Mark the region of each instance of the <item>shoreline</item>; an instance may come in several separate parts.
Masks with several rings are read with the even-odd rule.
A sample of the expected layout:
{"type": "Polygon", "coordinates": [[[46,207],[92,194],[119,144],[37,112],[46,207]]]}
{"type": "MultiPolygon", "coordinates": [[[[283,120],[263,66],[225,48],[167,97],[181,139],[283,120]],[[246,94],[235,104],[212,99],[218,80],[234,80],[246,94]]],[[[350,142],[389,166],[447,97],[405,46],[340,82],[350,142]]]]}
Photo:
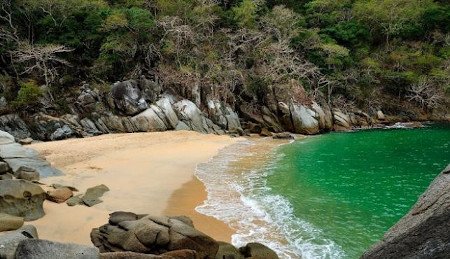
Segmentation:
{"type": "Polygon", "coordinates": [[[40,238],[57,241],[91,245],[90,234],[91,229],[107,223],[109,213],[122,210],[141,214],[164,215],[184,215],[192,217],[195,227],[220,241],[229,241],[234,231],[224,223],[211,217],[205,216],[195,211],[195,207],[206,198],[206,190],[200,181],[194,177],[196,166],[217,155],[222,148],[244,140],[241,138],[231,138],[227,136],[210,135],[187,131],[122,134],[111,134],[82,139],[72,139],[54,142],[37,143],[30,146],[41,154],[54,166],[63,171],[65,175],[40,179],[45,184],[56,183],[73,186],[83,192],[88,188],[101,184],[108,186],[110,190],[101,198],[103,202],[92,207],[78,206],[70,207],[65,204],[58,204],[47,201],[43,202],[46,215],[42,218],[31,222],[38,230],[40,238]],[[178,193],[186,193],[190,194],[183,198],[178,193]],[[173,206],[176,203],[184,206],[173,206]]]}

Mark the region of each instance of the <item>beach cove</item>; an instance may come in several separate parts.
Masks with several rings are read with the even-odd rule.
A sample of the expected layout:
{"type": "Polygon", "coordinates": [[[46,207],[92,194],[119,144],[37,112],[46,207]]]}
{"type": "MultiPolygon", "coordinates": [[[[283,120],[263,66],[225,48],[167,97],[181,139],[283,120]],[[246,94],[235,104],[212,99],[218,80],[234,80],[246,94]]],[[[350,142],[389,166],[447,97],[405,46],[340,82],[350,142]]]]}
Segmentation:
{"type": "Polygon", "coordinates": [[[193,177],[197,164],[207,161],[218,153],[220,149],[244,140],[227,136],[208,135],[192,132],[177,131],[177,132],[122,134],[113,134],[96,137],[32,144],[32,148],[37,150],[55,167],[63,171],[63,176],[43,178],[42,182],[48,184],[57,183],[76,187],[82,192],[88,188],[100,184],[105,184],[110,190],[101,198],[104,202],[92,207],[77,206],[71,207],[46,201],[44,205],[46,216],[32,223],[38,230],[41,238],[56,241],[92,245],[89,234],[92,229],[106,223],[109,213],[116,211],[131,211],[135,213],[158,215],[185,215],[192,218],[197,229],[204,232],[218,240],[230,242],[233,230],[223,223],[210,217],[197,213],[194,209],[207,197],[202,183],[193,177]],[[173,198],[174,193],[181,199],[173,198]]]}

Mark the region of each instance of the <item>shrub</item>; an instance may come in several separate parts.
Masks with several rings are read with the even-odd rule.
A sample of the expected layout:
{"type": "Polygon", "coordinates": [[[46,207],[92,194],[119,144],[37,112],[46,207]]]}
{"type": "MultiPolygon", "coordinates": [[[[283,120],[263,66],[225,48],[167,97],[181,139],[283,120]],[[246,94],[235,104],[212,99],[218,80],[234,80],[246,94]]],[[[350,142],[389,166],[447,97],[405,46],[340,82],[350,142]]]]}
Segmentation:
{"type": "Polygon", "coordinates": [[[36,81],[31,80],[20,84],[20,90],[19,90],[16,98],[13,103],[16,109],[17,108],[28,108],[37,105],[39,102],[40,96],[41,98],[43,94],[42,91],[37,84],[36,81]]]}

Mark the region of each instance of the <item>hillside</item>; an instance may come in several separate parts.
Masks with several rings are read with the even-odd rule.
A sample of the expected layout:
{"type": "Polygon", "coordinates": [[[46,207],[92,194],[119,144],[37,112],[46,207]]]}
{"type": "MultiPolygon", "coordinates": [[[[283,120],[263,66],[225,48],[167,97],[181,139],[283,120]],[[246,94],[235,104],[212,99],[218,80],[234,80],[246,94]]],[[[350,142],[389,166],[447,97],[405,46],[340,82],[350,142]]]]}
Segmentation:
{"type": "MultiPolygon", "coordinates": [[[[176,128],[159,115],[165,126],[141,126],[115,117],[133,117],[148,109],[165,94],[172,106],[186,98],[212,121],[207,128],[218,126],[226,131],[242,127],[251,131],[263,127],[275,132],[286,131],[310,134],[331,130],[347,129],[352,126],[370,126],[376,123],[372,118],[380,119],[380,109],[393,121],[428,120],[448,120],[450,88],[450,5],[448,1],[418,0],[315,0],[311,1],[239,0],[108,0],[6,0],[1,3],[0,18],[0,111],[4,116],[0,120],[1,128],[13,130],[24,128],[35,138],[50,139],[39,132],[62,130],[65,123],[74,132],[77,124],[95,124],[90,134],[124,131],[160,130],[176,128]],[[101,129],[99,118],[109,118],[111,126],[101,129]],[[55,127],[54,120],[61,122],[55,127]]],[[[182,112],[173,107],[179,118],[182,112]]]]}

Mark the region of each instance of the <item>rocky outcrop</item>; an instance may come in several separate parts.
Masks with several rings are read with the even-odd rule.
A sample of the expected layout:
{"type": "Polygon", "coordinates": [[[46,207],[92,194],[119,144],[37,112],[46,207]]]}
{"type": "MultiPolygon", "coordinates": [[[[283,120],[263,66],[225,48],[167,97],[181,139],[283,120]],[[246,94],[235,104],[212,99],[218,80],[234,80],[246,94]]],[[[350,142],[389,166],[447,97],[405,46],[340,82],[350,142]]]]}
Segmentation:
{"type": "Polygon", "coordinates": [[[171,251],[186,249],[195,250],[200,258],[214,258],[218,250],[219,244],[213,239],[194,228],[190,219],[183,217],[156,217],[145,215],[137,215],[130,213],[119,212],[111,214],[108,224],[92,230],[91,235],[91,239],[95,246],[99,248],[101,252],[124,251],[129,251],[138,253],[157,254],[162,254],[171,251]]]}
{"type": "Polygon", "coordinates": [[[398,258],[447,258],[450,253],[450,173],[450,164],[446,169],[442,172],[437,177],[408,213],[384,235],[383,239],[363,254],[362,258],[366,259],[375,258],[397,259],[398,258]]]}
{"type": "Polygon", "coordinates": [[[16,114],[10,114],[6,115],[0,116],[0,129],[9,133],[18,139],[24,139],[30,137],[31,135],[30,131],[26,123],[16,114]]]}
{"type": "Polygon", "coordinates": [[[54,168],[45,160],[39,155],[37,151],[27,148],[26,148],[19,144],[14,142],[14,137],[9,134],[5,132],[0,131],[0,156],[8,165],[15,174],[19,173],[20,169],[27,168],[28,171],[32,170],[38,173],[42,177],[52,176],[56,175],[60,175],[61,173],[58,169],[54,168]]]}
{"type": "Polygon", "coordinates": [[[15,258],[39,259],[46,258],[54,258],[77,259],[91,259],[100,257],[98,249],[94,247],[83,245],[66,243],[62,243],[45,240],[33,239],[23,239],[19,244],[15,252],[15,258]]]}
{"type": "Polygon", "coordinates": [[[207,105],[209,117],[212,121],[223,129],[231,131],[242,128],[238,115],[233,111],[231,107],[223,102],[216,100],[209,100],[207,105]]]}
{"type": "Polygon", "coordinates": [[[23,180],[2,180],[0,183],[0,211],[12,215],[22,217],[26,220],[34,220],[44,216],[43,203],[46,197],[46,193],[44,191],[39,185],[23,180]]]}
{"type": "Polygon", "coordinates": [[[115,212],[110,214],[109,223],[98,228],[93,229],[91,233],[91,239],[95,246],[99,248],[102,258],[159,258],[163,259],[174,258],[191,258],[195,259],[202,258],[234,258],[238,259],[242,258],[256,258],[279,259],[274,251],[263,245],[258,243],[250,243],[245,246],[238,249],[230,244],[223,242],[218,242],[201,232],[195,229],[191,220],[185,216],[171,217],[164,216],[160,217],[145,215],[139,215],[129,212],[115,212]]]}

